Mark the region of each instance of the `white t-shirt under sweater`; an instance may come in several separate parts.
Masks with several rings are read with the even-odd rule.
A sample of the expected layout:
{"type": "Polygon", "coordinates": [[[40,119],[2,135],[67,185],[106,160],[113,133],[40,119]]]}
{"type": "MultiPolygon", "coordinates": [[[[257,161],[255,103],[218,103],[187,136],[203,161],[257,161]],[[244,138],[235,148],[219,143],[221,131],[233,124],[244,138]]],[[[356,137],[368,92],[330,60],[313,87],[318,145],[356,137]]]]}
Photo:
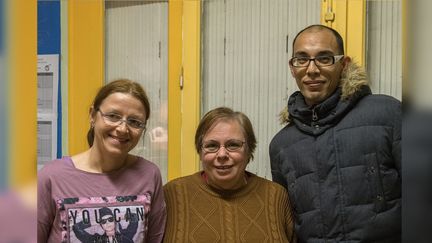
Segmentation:
{"type": "Polygon", "coordinates": [[[154,243],[162,241],[165,228],[166,210],[162,187],[161,173],[156,165],[140,157],[132,164],[117,171],[109,173],[93,173],[80,170],[75,167],[70,157],[64,157],[46,164],[38,174],[38,242],[139,242],[154,243]]]}

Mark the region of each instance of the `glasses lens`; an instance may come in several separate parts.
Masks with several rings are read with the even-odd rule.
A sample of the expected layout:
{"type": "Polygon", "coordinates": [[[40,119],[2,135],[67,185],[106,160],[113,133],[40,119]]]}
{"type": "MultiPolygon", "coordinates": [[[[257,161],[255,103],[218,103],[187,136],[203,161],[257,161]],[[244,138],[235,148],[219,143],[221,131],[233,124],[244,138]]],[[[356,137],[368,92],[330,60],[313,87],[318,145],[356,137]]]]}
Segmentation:
{"type": "Polygon", "coordinates": [[[104,119],[108,122],[112,124],[117,125],[122,119],[122,118],[119,114],[113,113],[103,113],[100,111],[104,119]]]}
{"type": "Polygon", "coordinates": [[[293,59],[292,57],[292,62],[293,66],[299,67],[303,67],[308,65],[309,63],[309,58],[305,57],[294,57],[293,59]]]}
{"type": "Polygon", "coordinates": [[[129,119],[128,118],[127,123],[130,127],[135,128],[137,129],[142,128],[144,127],[144,123],[143,122],[136,119],[129,119]]]}
{"type": "Polygon", "coordinates": [[[220,145],[218,143],[214,142],[207,142],[209,143],[204,143],[202,147],[203,147],[204,151],[209,152],[211,153],[216,152],[219,150],[220,145]]]}
{"type": "Polygon", "coordinates": [[[334,63],[334,59],[333,56],[319,56],[315,58],[315,61],[317,65],[322,66],[328,66],[333,64],[334,63]]]}
{"type": "Polygon", "coordinates": [[[225,148],[229,151],[234,152],[232,151],[237,151],[242,148],[243,144],[243,142],[238,140],[232,140],[228,141],[225,145],[225,148]]]}

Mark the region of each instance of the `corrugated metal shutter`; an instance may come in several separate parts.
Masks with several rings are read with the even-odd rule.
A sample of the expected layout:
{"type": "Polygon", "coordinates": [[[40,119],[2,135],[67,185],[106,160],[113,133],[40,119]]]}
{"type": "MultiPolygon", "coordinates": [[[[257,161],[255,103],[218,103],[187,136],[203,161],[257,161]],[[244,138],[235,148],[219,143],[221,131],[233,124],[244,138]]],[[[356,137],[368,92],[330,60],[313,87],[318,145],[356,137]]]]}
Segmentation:
{"type": "Polygon", "coordinates": [[[402,41],[401,0],[392,0],[390,1],[367,1],[367,39],[366,56],[367,62],[366,66],[370,79],[373,93],[378,93],[390,95],[400,100],[402,95],[402,41]]]}
{"type": "Polygon", "coordinates": [[[292,48],[291,43],[297,32],[308,25],[320,23],[320,0],[204,0],[203,5],[202,28],[202,115],[213,108],[220,106],[227,106],[243,112],[251,119],[258,141],[258,145],[255,155],[255,160],[248,165],[248,170],[259,175],[270,179],[271,175],[268,148],[271,139],[281,128],[278,119],[278,114],[286,105],[287,96],[298,89],[289,71],[288,61],[291,56],[292,48]]]}
{"type": "Polygon", "coordinates": [[[106,1],[106,80],[109,81],[119,78],[127,78],[141,83],[146,90],[150,100],[151,108],[151,114],[146,133],[144,137],[132,152],[152,161],[158,165],[161,171],[164,183],[166,182],[167,174],[167,115],[168,65],[167,45],[168,41],[168,2],[162,2],[149,3],[133,1],[106,1]]]}

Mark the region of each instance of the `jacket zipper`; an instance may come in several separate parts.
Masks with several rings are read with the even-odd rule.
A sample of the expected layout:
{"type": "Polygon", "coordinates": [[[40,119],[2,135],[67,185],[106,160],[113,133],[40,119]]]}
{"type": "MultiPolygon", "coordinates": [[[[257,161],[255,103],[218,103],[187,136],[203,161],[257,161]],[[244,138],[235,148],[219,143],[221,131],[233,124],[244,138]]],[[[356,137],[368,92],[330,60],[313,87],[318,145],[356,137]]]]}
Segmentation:
{"type": "Polygon", "coordinates": [[[318,116],[315,110],[315,108],[313,108],[312,111],[312,121],[314,121],[314,122],[318,120],[318,116]]]}

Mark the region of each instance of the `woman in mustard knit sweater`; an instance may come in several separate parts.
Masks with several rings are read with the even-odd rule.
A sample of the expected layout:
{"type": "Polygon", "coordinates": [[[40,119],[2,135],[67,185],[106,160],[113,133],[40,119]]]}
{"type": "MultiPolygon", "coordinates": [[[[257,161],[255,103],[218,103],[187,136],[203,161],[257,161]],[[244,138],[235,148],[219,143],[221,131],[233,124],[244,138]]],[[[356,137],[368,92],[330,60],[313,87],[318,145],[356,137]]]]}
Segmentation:
{"type": "Polygon", "coordinates": [[[195,137],[195,146],[202,162],[203,171],[171,181],[164,186],[167,211],[167,224],[165,233],[164,242],[174,243],[193,242],[199,243],[222,242],[234,242],[260,243],[281,242],[285,243],[294,241],[293,224],[293,219],[286,190],[277,184],[246,171],[247,164],[253,157],[253,153],[256,147],[256,140],[251,123],[247,116],[240,112],[235,112],[229,108],[221,107],[210,111],[202,119],[197,129],[195,137]]]}

